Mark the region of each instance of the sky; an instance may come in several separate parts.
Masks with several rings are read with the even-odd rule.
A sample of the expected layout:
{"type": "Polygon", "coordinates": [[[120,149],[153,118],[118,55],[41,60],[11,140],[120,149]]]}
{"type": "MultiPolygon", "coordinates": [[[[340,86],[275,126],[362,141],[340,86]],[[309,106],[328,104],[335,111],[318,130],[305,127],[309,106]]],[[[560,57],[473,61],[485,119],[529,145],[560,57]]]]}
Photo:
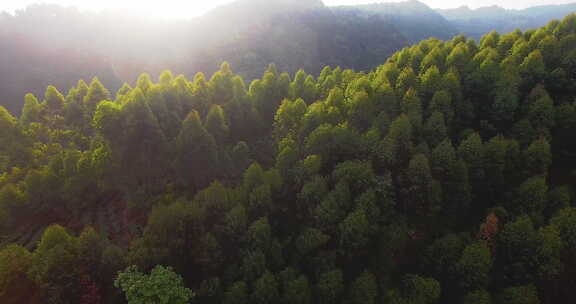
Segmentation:
{"type": "MultiPolygon", "coordinates": [[[[129,9],[135,13],[157,17],[184,19],[201,15],[212,8],[232,1],[234,0],[0,0],[0,11],[7,11],[12,12],[17,9],[21,9],[30,4],[42,2],[47,3],[55,3],[67,6],[75,6],[81,9],[90,10],[117,9],[129,9]]],[[[419,0],[434,8],[455,8],[463,5],[467,5],[472,8],[497,4],[509,8],[523,8],[537,5],[571,3],[576,1],[576,0],[509,0],[505,1],[487,0],[419,0]]],[[[369,0],[324,0],[325,5],[342,5],[381,2],[397,2],[395,1],[369,0]]]]}

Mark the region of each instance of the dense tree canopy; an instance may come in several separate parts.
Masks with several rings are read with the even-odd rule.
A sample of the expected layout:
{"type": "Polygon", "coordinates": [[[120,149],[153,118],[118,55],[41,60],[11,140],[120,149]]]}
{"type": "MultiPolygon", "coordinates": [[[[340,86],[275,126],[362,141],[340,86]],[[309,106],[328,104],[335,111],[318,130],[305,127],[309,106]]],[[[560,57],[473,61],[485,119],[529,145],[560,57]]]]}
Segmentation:
{"type": "Polygon", "coordinates": [[[576,14],[537,30],[486,35],[479,44],[460,35],[448,41],[430,39],[400,51],[370,73],[326,67],[319,75],[281,73],[271,64],[262,76],[248,84],[225,63],[211,78],[199,73],[192,80],[164,71],[157,81],[147,74],[112,95],[96,78],[88,85],[82,80],[66,94],[48,86],[43,99],[27,94],[20,118],[0,108],[0,303],[12,303],[260,303],[571,303],[575,293],[576,214],[574,202],[575,145],[571,136],[576,125],[575,95],[576,14]]]}

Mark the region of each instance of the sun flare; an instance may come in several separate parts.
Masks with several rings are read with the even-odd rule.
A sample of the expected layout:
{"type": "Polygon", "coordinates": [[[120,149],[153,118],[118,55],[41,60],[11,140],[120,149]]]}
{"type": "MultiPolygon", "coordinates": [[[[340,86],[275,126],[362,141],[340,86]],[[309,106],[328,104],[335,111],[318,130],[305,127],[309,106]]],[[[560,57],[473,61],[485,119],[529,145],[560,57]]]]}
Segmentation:
{"type": "Polygon", "coordinates": [[[97,1],[91,0],[8,0],[0,5],[0,9],[6,9],[10,11],[21,9],[28,5],[39,3],[57,4],[65,6],[73,6],[83,10],[97,11],[108,10],[112,10],[127,11],[134,14],[170,19],[185,19],[201,15],[215,7],[232,1],[230,0],[156,0],[101,0],[97,1]]]}
{"type": "MultiPolygon", "coordinates": [[[[23,9],[27,6],[33,4],[42,3],[55,4],[79,8],[81,10],[99,11],[108,10],[117,10],[130,13],[136,15],[155,17],[166,19],[187,19],[202,15],[211,9],[218,6],[232,2],[235,0],[0,0],[0,11],[5,11],[12,12],[23,9]]],[[[523,8],[535,5],[569,3],[575,0],[510,0],[503,4],[496,0],[417,0],[435,8],[455,8],[463,5],[467,5],[473,8],[498,4],[508,8],[523,8]]],[[[403,2],[409,0],[323,0],[324,3],[329,6],[366,4],[378,2],[403,2]]]]}

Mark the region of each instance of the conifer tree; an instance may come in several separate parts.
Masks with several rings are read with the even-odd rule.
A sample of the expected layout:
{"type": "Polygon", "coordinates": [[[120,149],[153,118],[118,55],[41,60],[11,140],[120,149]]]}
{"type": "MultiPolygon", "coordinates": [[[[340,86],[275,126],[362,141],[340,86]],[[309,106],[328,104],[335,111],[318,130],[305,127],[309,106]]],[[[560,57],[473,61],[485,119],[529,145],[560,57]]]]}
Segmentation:
{"type": "Polygon", "coordinates": [[[217,162],[217,151],[215,139],[202,125],[198,112],[194,111],[187,116],[182,125],[182,128],[176,140],[176,149],[177,153],[176,162],[176,167],[178,171],[181,182],[186,185],[192,185],[197,188],[206,184],[210,177],[215,175],[215,166],[217,162]]]}

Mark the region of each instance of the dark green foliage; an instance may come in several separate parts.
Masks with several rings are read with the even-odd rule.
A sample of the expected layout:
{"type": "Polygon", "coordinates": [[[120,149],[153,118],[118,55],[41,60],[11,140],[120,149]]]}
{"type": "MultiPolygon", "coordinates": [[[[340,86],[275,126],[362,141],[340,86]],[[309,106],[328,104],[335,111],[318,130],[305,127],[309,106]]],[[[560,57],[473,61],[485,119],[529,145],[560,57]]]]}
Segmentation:
{"type": "Polygon", "coordinates": [[[312,304],[312,295],[309,281],[305,275],[302,275],[297,278],[289,280],[284,286],[283,299],[282,303],[291,304],[312,304]]]}
{"type": "Polygon", "coordinates": [[[205,184],[206,180],[210,180],[216,173],[217,153],[217,146],[214,138],[202,125],[198,112],[194,111],[190,112],[182,124],[182,128],[176,140],[177,144],[176,150],[177,152],[176,160],[177,164],[176,166],[183,184],[194,185],[197,189],[205,184]]]}
{"type": "Polygon", "coordinates": [[[320,303],[326,304],[335,303],[339,302],[339,298],[343,292],[344,287],[343,276],[342,272],[339,270],[332,270],[320,274],[316,286],[316,290],[320,303]]]}
{"type": "Polygon", "coordinates": [[[454,271],[460,286],[466,290],[472,290],[486,287],[489,282],[489,275],[492,265],[492,260],[491,253],[486,243],[482,242],[477,242],[466,247],[461,256],[454,266],[454,271]]]}
{"type": "Polygon", "coordinates": [[[538,295],[535,286],[531,285],[526,286],[510,287],[503,290],[497,297],[497,303],[501,303],[522,304],[541,304],[540,300],[538,299],[538,295]]]}
{"type": "Polygon", "coordinates": [[[397,296],[393,301],[393,303],[419,303],[423,304],[436,303],[440,296],[441,290],[439,282],[431,278],[421,277],[417,275],[410,274],[403,276],[400,294],[402,295],[397,296]]]}
{"type": "Polygon", "coordinates": [[[464,297],[463,302],[465,304],[491,304],[492,302],[490,294],[485,290],[481,289],[481,290],[474,291],[469,293],[464,297]]]}
{"type": "Polygon", "coordinates": [[[165,71],[156,83],[144,73],[133,87],[123,86],[114,99],[96,78],[89,86],[81,81],[65,97],[54,87],[48,87],[42,104],[32,95],[27,95],[20,120],[0,106],[0,302],[12,303],[19,297],[22,303],[105,303],[142,302],[261,303],[302,304],[321,303],[570,303],[575,291],[576,215],[573,195],[576,147],[572,138],[576,120],[573,88],[556,85],[572,82],[573,69],[567,60],[575,47],[576,24],[573,16],[548,29],[504,35],[488,34],[479,45],[460,36],[445,42],[431,38],[396,54],[376,70],[364,73],[325,67],[318,78],[300,71],[292,77],[272,65],[249,86],[224,63],[211,78],[198,73],[192,81],[165,71]]]}
{"type": "Polygon", "coordinates": [[[222,109],[219,105],[213,105],[210,109],[206,118],[205,127],[208,132],[213,135],[217,142],[221,144],[225,143],[227,139],[229,131],[229,126],[225,119],[224,113],[222,109]]]}
{"type": "Polygon", "coordinates": [[[193,295],[192,291],[184,287],[182,278],[178,274],[174,273],[171,269],[160,266],[156,266],[149,275],[144,274],[140,272],[134,267],[130,267],[119,274],[115,282],[115,286],[122,289],[125,293],[128,304],[148,303],[153,303],[166,304],[170,303],[181,304],[189,303],[193,295]]]}
{"type": "Polygon", "coordinates": [[[255,282],[254,291],[251,297],[251,302],[261,304],[268,304],[277,303],[279,297],[278,284],[273,274],[267,271],[255,282]]]}
{"type": "Polygon", "coordinates": [[[378,287],[377,282],[375,277],[372,273],[368,272],[364,272],[357,278],[354,281],[350,286],[350,299],[352,303],[359,304],[363,303],[370,304],[375,304],[378,296],[378,287]]]}

